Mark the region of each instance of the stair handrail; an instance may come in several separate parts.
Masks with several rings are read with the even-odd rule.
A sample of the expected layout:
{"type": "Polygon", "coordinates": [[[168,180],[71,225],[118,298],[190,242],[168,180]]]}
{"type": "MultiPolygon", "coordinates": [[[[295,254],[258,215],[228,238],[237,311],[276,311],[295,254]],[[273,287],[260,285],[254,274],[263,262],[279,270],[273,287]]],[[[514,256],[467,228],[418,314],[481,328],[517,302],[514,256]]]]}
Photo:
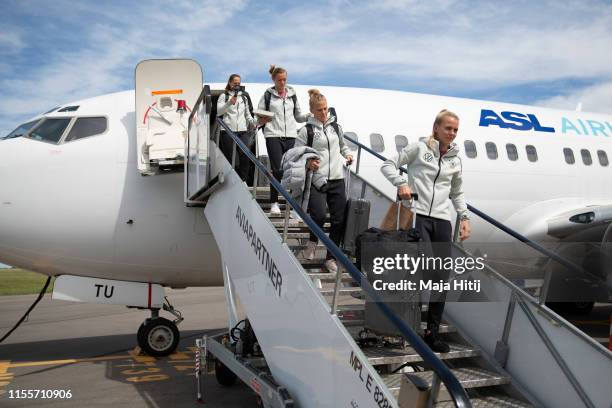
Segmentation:
{"type": "Polygon", "coordinates": [[[444,383],[457,408],[471,408],[472,406],[466,391],[446,364],[444,364],[426,344],[421,337],[390,309],[388,305],[381,300],[379,296],[362,274],[341,250],[310,217],[282,186],[271,173],[255,156],[233,131],[225,124],[221,118],[216,118],[217,122],[232,139],[234,143],[242,152],[262,173],[268,180],[271,188],[275,188],[286,200],[308,226],[311,230],[332,254],[335,258],[370,297],[381,311],[393,324],[410,344],[423,360],[435,373],[443,384],[444,383]]]}

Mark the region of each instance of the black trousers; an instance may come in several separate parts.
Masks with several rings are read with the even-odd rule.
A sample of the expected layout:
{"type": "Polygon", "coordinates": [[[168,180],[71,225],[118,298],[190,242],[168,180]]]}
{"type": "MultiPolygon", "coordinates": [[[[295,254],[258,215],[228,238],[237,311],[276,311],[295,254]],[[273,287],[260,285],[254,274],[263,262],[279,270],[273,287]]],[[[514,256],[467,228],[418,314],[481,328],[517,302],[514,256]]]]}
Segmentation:
{"type": "MultiPolygon", "coordinates": [[[[241,149],[236,146],[236,156],[234,169],[235,169],[243,181],[247,182],[247,186],[253,186],[254,172],[254,165],[242,151],[241,149]]],[[[232,158],[232,154],[234,143],[231,137],[222,129],[220,136],[220,148],[227,159],[231,164],[232,158]]],[[[251,136],[250,132],[244,131],[234,132],[237,136],[239,136],[242,142],[249,147],[251,152],[255,155],[256,154],[254,141],[251,136]]]]}
{"type": "MultiPolygon", "coordinates": [[[[294,147],[295,142],[295,138],[266,137],[266,145],[272,173],[276,179],[280,182],[283,175],[281,165],[282,155],[289,150],[294,147]]],[[[270,189],[270,202],[273,203],[278,201],[278,191],[271,186],[270,189]]]]}
{"type": "MultiPolygon", "coordinates": [[[[345,213],[347,200],[346,196],[344,179],[328,180],[326,193],[319,191],[312,186],[310,192],[310,197],[308,207],[308,211],[312,219],[321,227],[323,227],[326,214],[326,204],[329,209],[330,215],[330,239],[338,245],[340,243],[344,233],[345,213]]],[[[318,239],[312,232],[309,239],[316,242],[318,239]]],[[[328,250],[326,259],[332,258],[331,254],[328,250]]]]}
{"type": "MultiPolygon", "coordinates": [[[[425,257],[438,257],[443,259],[451,256],[452,227],[449,221],[418,214],[416,220],[416,228],[420,231],[423,242],[422,247],[425,257]]],[[[445,304],[446,292],[432,292],[430,298],[427,321],[428,330],[437,330],[440,324],[445,304]]],[[[437,281],[442,280],[447,281],[449,277],[449,271],[442,269],[429,269],[423,271],[422,279],[437,281]]]]}

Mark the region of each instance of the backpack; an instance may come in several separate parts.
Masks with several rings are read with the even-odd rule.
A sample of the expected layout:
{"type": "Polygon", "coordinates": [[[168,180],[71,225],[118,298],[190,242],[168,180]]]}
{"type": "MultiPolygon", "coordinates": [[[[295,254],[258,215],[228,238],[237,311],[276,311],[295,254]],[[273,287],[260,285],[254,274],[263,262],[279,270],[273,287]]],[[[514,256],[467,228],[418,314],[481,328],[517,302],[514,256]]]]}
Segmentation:
{"type": "MultiPolygon", "coordinates": [[[[265,109],[267,111],[269,111],[272,94],[269,90],[266,90],[265,95],[264,93],[265,109]]],[[[297,95],[295,94],[291,96],[294,105],[293,110],[293,114],[295,118],[297,107],[297,95]]]]}
{"type": "MultiPolygon", "coordinates": [[[[305,144],[309,147],[313,147],[314,135],[314,130],[312,125],[307,123],[306,127],[307,131],[307,144],[305,144]]],[[[342,136],[340,132],[339,126],[337,122],[335,120],[331,125],[340,139],[342,136]]]]}

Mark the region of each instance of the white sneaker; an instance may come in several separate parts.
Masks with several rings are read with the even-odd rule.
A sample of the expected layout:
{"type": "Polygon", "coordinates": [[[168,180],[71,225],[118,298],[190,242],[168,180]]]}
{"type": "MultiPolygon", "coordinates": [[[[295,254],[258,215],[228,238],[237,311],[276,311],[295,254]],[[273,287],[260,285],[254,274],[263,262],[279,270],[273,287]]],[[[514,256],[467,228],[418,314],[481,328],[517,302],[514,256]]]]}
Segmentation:
{"type": "Polygon", "coordinates": [[[325,261],[324,265],[328,272],[333,273],[337,273],[338,269],[337,263],[336,263],[335,259],[329,259],[325,261]]]}
{"type": "Polygon", "coordinates": [[[299,222],[303,221],[302,220],[302,218],[298,215],[296,211],[292,210],[290,212],[290,218],[295,220],[299,222]]]}
{"type": "Polygon", "coordinates": [[[271,204],[270,210],[270,214],[275,215],[280,215],[281,213],[281,211],[278,202],[275,202],[271,204]]]}
{"type": "Polygon", "coordinates": [[[308,260],[310,260],[314,259],[316,249],[318,242],[312,241],[309,240],[303,252],[303,257],[308,260]]]}

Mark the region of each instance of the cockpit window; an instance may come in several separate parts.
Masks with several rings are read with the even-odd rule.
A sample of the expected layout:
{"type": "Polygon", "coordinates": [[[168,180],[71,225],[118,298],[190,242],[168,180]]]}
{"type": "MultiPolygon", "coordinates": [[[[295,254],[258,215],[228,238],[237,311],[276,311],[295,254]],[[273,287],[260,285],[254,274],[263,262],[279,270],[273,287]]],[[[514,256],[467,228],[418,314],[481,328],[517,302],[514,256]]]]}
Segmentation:
{"type": "Polygon", "coordinates": [[[61,107],[57,106],[43,113],[43,115],[53,112],[61,107]]]}
{"type": "Polygon", "coordinates": [[[79,106],[67,106],[63,108],[59,110],[57,111],[59,112],[74,112],[78,110],[79,106]]]}
{"type": "Polygon", "coordinates": [[[33,127],[38,123],[40,119],[36,119],[38,120],[31,121],[20,125],[14,130],[9,134],[2,138],[4,139],[8,139],[13,138],[20,137],[24,135],[33,127]]]}
{"type": "Polygon", "coordinates": [[[58,143],[60,139],[66,128],[70,122],[71,118],[46,118],[44,121],[30,132],[29,137],[35,140],[43,141],[53,143],[58,143]]]}
{"type": "Polygon", "coordinates": [[[72,127],[68,135],[65,140],[65,142],[68,142],[91,136],[97,135],[105,132],[107,127],[107,119],[104,117],[86,117],[84,118],[78,118],[72,127]]]}

